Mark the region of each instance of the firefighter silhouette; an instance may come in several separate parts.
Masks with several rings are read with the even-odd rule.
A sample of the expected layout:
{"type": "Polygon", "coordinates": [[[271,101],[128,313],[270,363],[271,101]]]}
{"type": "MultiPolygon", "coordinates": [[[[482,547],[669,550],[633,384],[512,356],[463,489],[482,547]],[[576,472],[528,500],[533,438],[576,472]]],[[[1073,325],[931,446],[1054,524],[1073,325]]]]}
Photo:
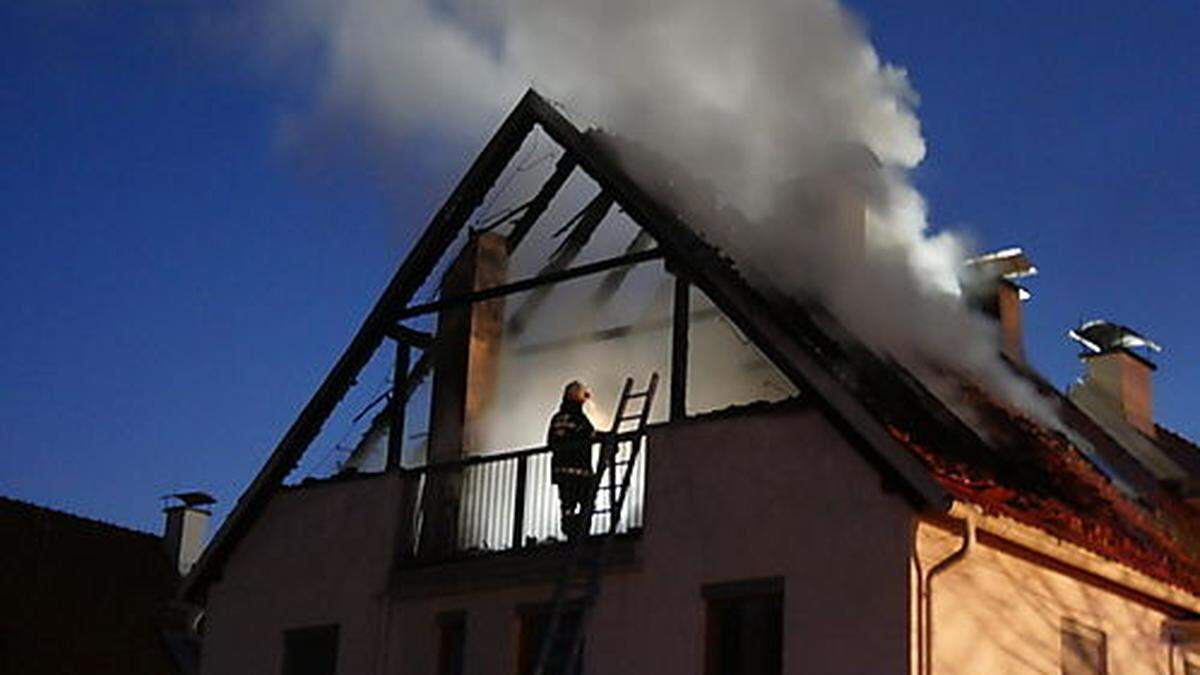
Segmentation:
{"type": "Polygon", "coordinates": [[[596,430],[582,408],[592,394],[585,385],[578,381],[573,381],[565,386],[559,410],[550,418],[547,443],[552,452],[552,482],[557,488],[560,500],[562,531],[571,540],[587,535],[590,523],[585,522],[585,505],[593,499],[594,474],[591,449],[596,430]]]}

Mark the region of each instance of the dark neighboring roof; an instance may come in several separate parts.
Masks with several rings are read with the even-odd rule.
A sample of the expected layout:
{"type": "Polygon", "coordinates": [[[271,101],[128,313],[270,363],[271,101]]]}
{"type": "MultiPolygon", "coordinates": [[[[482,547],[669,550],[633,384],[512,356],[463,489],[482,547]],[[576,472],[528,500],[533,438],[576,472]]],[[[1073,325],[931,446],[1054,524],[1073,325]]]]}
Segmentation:
{"type": "Polygon", "coordinates": [[[157,536],[0,496],[0,616],[0,641],[3,645],[6,671],[30,675],[65,672],[161,675],[177,671],[162,641],[162,632],[179,578],[167,557],[157,536]]]}

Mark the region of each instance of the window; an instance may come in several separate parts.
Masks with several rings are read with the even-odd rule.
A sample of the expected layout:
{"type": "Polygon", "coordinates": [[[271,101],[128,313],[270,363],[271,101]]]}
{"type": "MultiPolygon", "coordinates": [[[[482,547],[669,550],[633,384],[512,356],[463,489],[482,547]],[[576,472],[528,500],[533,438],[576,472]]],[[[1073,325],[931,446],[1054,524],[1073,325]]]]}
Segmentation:
{"type": "Polygon", "coordinates": [[[445,612],[438,616],[438,675],[461,675],[465,674],[464,660],[466,633],[466,616],[464,611],[445,612]]]}
{"type": "MultiPolygon", "coordinates": [[[[518,607],[521,622],[518,652],[518,674],[523,675],[531,675],[534,671],[537,659],[549,626],[552,608],[547,604],[518,607]]],[[[566,610],[562,616],[555,640],[551,647],[549,658],[545,671],[545,675],[563,675],[567,672],[568,654],[573,633],[582,616],[580,609],[575,608],[566,610]]],[[[576,675],[583,675],[582,642],[580,651],[577,655],[574,671],[576,675]]]]}
{"type": "Polygon", "coordinates": [[[706,617],[706,675],[777,675],[782,672],[783,632],[783,579],[776,577],[738,582],[706,585],[701,591],[707,602],[706,617]]]}
{"type": "Polygon", "coordinates": [[[283,675],[335,675],[337,659],[339,629],[337,625],[320,626],[292,629],[284,632],[283,675]]]}
{"type": "Polygon", "coordinates": [[[1081,624],[1071,619],[1064,619],[1061,629],[1061,662],[1063,675],[1107,675],[1106,635],[1101,631],[1081,624]]]}

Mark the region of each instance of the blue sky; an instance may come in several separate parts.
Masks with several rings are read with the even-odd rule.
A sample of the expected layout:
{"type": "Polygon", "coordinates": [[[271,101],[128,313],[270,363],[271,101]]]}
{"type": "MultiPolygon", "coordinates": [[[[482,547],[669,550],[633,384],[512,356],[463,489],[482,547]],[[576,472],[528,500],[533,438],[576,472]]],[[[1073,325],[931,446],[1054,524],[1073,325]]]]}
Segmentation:
{"type": "MultiPolygon", "coordinates": [[[[206,31],[202,4],[65,2],[7,3],[0,10],[0,116],[6,160],[0,167],[0,317],[0,493],[144,529],[158,529],[157,495],[179,489],[207,489],[222,499],[224,514],[342,350],[414,236],[471,155],[418,138],[388,168],[357,161],[351,128],[345,146],[316,164],[278,148],[279,122],[304,92],[264,77],[206,31]]],[[[1158,414],[1163,423],[1199,438],[1200,327],[1195,308],[1200,137],[1200,6],[1190,3],[1093,2],[1085,15],[1074,2],[1038,3],[1036,12],[1014,3],[902,3],[854,0],[882,57],[905,67],[922,98],[919,111],[930,154],[915,176],[936,224],[968,231],[983,248],[1023,244],[1042,270],[1027,310],[1030,359],[1062,387],[1078,373],[1074,347],[1062,335],[1079,319],[1102,316],[1137,327],[1166,346],[1156,378],[1158,414]]]]}

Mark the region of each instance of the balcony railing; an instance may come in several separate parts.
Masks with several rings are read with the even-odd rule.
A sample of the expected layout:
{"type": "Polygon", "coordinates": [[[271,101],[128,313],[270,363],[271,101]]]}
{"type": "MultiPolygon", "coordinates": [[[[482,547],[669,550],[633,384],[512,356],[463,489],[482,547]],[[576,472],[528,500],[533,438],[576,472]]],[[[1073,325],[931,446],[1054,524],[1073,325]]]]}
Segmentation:
{"type": "MultiPolygon", "coordinates": [[[[550,544],[564,540],[557,489],[551,482],[551,452],[547,447],[468,457],[458,461],[432,464],[406,471],[416,488],[410,555],[414,557],[443,554],[464,554],[496,552],[550,544]],[[435,533],[430,531],[439,516],[447,521],[435,533]],[[443,541],[430,540],[439,536],[443,541]]],[[[617,491],[627,461],[635,445],[642,448],[633,464],[629,490],[617,528],[618,534],[640,529],[643,523],[645,456],[645,436],[625,435],[617,446],[615,461],[600,478],[596,499],[596,511],[590,531],[594,536],[608,531],[611,515],[607,510],[617,491]]],[[[601,446],[593,445],[593,466],[598,466],[601,446]]]]}

